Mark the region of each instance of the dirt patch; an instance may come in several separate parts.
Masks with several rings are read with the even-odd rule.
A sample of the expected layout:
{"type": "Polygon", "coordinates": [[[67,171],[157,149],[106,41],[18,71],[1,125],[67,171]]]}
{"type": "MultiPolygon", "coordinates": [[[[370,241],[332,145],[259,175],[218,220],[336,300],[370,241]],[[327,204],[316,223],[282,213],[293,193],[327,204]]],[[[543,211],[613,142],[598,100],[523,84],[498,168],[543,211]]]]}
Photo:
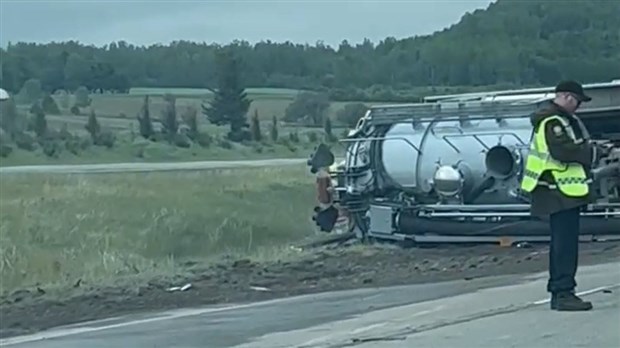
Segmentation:
{"type": "MultiPolygon", "coordinates": [[[[0,299],[0,338],[30,333],[62,325],[131,313],[235,302],[248,302],[323,291],[432,282],[457,279],[469,279],[486,276],[533,272],[547,270],[548,248],[544,245],[532,245],[527,248],[501,248],[497,246],[443,246],[435,248],[401,249],[389,246],[352,246],[334,248],[324,247],[303,255],[297,261],[256,263],[248,260],[239,260],[203,267],[193,264],[185,265],[187,269],[183,278],[171,279],[155,279],[132,286],[110,287],[90,287],[86,284],[78,284],[64,295],[50,294],[45,289],[21,290],[0,299]],[[182,286],[187,283],[192,285],[188,291],[167,291],[172,286],[182,286]]],[[[620,242],[586,243],[581,245],[580,265],[591,264],[620,260],[620,242]]]]}

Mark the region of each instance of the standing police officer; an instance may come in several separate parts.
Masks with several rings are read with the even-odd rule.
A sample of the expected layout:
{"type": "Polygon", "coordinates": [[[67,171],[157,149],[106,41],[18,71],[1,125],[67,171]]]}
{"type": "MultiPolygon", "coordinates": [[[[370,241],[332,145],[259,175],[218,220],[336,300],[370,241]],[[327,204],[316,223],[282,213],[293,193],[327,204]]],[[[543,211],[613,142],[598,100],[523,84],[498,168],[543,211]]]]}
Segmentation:
{"type": "Polygon", "coordinates": [[[592,304],[581,299],[573,293],[576,286],[575,276],[578,264],[578,252],[581,208],[592,202],[592,197],[589,187],[592,164],[596,156],[596,146],[590,142],[588,132],[579,118],[574,114],[582,102],[587,102],[592,99],[584,93],[582,85],[574,81],[562,81],[555,88],[556,95],[550,106],[533,114],[531,120],[534,129],[521,187],[526,192],[531,193],[531,215],[549,220],[551,232],[549,263],[549,277],[546,290],[551,293],[551,309],[563,311],[579,311],[592,309],[592,304]]]}

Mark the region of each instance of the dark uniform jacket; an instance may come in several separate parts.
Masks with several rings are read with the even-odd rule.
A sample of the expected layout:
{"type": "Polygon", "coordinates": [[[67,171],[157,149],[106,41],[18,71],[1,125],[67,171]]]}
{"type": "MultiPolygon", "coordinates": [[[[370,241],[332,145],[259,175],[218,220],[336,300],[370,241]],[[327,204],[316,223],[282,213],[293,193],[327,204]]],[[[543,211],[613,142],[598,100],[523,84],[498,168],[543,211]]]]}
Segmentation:
{"type": "MultiPolygon", "coordinates": [[[[545,132],[548,148],[551,155],[554,159],[563,162],[577,162],[584,166],[586,173],[590,173],[594,154],[593,146],[586,141],[576,145],[574,142],[564,130],[564,128],[560,122],[556,120],[552,120],[546,123],[545,132]]],[[[542,186],[537,186],[531,194],[531,214],[538,217],[545,218],[552,214],[562,210],[583,206],[593,202],[594,198],[591,191],[587,197],[574,198],[563,195],[558,189],[552,189],[542,186]]],[[[540,122],[549,116],[556,115],[564,115],[571,125],[577,139],[583,136],[578,124],[573,120],[573,116],[557,105],[553,103],[548,109],[540,110],[531,116],[531,122],[537,132],[540,122]]],[[[553,178],[550,172],[544,172],[540,179],[545,181],[551,184],[555,183],[553,178]]]]}

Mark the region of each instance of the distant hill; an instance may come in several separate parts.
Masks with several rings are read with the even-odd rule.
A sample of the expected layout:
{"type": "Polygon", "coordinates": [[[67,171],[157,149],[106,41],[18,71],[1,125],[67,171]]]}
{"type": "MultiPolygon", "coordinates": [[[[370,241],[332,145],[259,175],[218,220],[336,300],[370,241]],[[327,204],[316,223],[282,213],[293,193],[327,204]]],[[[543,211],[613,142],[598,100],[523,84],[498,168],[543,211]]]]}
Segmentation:
{"type": "MultiPolygon", "coordinates": [[[[265,42],[254,45],[239,41],[224,47],[236,52],[243,60],[243,75],[247,86],[305,89],[329,89],[334,97],[352,97],[364,90],[378,98],[383,94],[389,95],[392,89],[404,90],[430,86],[535,85],[550,85],[562,78],[575,78],[583,82],[604,81],[620,77],[620,1],[565,1],[553,0],[519,1],[499,0],[486,9],[467,14],[456,24],[432,35],[397,40],[391,37],[375,44],[368,41],[358,45],[349,45],[346,41],[335,49],[318,44],[313,46],[288,43],[265,42]]],[[[15,43],[2,52],[2,87],[13,92],[18,91],[29,77],[39,79],[45,89],[52,90],[63,88],[73,90],[80,86],[126,91],[131,87],[178,87],[197,88],[212,87],[216,75],[215,56],[222,46],[181,41],[164,46],[140,47],[119,41],[99,48],[73,42],[41,44],[15,43]]]]}

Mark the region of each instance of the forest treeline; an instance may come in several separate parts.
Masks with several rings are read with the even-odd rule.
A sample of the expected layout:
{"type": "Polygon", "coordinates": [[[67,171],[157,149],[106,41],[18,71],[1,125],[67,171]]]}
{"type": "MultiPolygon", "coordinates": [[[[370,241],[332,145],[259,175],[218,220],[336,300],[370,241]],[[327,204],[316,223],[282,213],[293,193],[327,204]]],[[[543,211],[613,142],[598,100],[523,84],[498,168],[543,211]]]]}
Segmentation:
{"type": "Polygon", "coordinates": [[[216,54],[224,49],[231,50],[240,61],[242,84],[251,87],[277,87],[328,91],[331,100],[393,100],[419,87],[440,86],[523,86],[552,85],[562,78],[573,78],[585,82],[606,81],[620,77],[620,29],[620,1],[571,1],[569,6],[563,6],[556,0],[522,1],[499,0],[485,9],[464,15],[458,23],[432,35],[400,39],[388,38],[377,43],[366,41],[355,46],[343,41],[336,49],[319,43],[312,45],[265,42],[255,44],[239,41],[224,45],[180,41],[165,45],[138,46],[123,42],[114,42],[101,48],[72,42],[38,44],[30,43],[13,43],[1,51],[2,63],[1,86],[16,94],[28,79],[39,79],[44,89],[50,92],[60,89],[72,91],[83,85],[93,92],[100,90],[125,93],[131,87],[175,87],[214,88],[217,80],[216,54]]]}

